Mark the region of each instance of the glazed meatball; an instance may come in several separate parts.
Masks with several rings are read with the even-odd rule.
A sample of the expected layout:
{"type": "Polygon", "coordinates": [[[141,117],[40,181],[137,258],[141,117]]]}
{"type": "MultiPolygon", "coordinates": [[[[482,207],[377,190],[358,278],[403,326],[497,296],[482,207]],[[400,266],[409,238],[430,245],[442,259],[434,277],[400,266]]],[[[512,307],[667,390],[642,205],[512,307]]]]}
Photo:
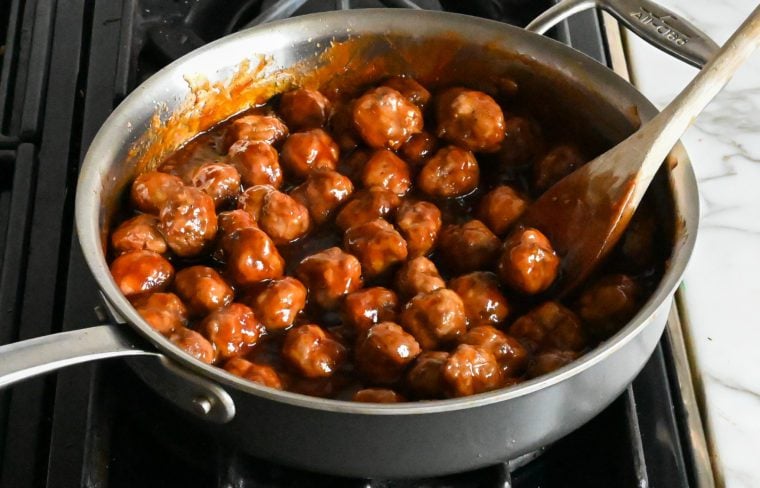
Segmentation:
{"type": "Polygon", "coordinates": [[[540,130],[536,123],[528,119],[516,116],[506,118],[505,123],[505,136],[498,154],[499,160],[502,164],[508,167],[523,167],[531,165],[543,149],[543,142],[540,130]]]}
{"type": "Polygon", "coordinates": [[[415,105],[422,109],[424,109],[431,97],[430,92],[424,87],[412,78],[399,76],[394,76],[383,82],[383,86],[391,88],[397,91],[415,105]]]}
{"type": "Polygon", "coordinates": [[[622,274],[606,275],[601,278],[584,290],[579,300],[578,312],[584,323],[595,336],[607,338],[633,317],[637,310],[639,290],[637,284],[628,276],[622,274]]]}
{"type": "Polygon", "coordinates": [[[306,130],[324,127],[330,115],[331,107],[330,101],[321,93],[315,90],[301,88],[284,93],[281,97],[279,107],[279,113],[290,128],[296,130],[306,130]]]}
{"type": "Polygon", "coordinates": [[[290,277],[273,280],[257,287],[246,297],[246,302],[253,310],[258,318],[269,331],[280,330],[290,327],[294,322],[297,316],[305,307],[307,294],[306,287],[297,279],[290,277]]]}
{"type": "Polygon", "coordinates": [[[547,238],[539,230],[532,228],[522,228],[516,230],[506,239],[498,265],[499,274],[503,281],[514,290],[526,294],[536,294],[548,289],[557,277],[560,261],[547,238]]]}
{"type": "Polygon", "coordinates": [[[424,131],[414,135],[400,148],[400,152],[404,159],[417,167],[422,166],[434,154],[438,147],[438,142],[436,138],[430,134],[424,131]]]}
{"type": "Polygon", "coordinates": [[[230,164],[236,168],[240,175],[240,180],[244,186],[265,185],[270,185],[278,189],[282,184],[283,179],[282,170],[280,166],[278,152],[271,145],[264,142],[253,142],[242,139],[231,146],[228,153],[230,164]]]}
{"type": "Polygon", "coordinates": [[[396,225],[399,231],[406,241],[410,257],[424,256],[430,253],[435,245],[442,223],[440,210],[434,204],[422,201],[416,202],[404,201],[398,209],[396,217],[396,225]]]}
{"type": "Polygon", "coordinates": [[[115,254],[120,254],[131,251],[146,250],[161,254],[167,252],[167,245],[164,238],[158,229],[159,220],[155,216],[147,214],[140,214],[124,222],[115,229],[111,236],[111,242],[112,248],[115,254]]]}
{"type": "Polygon", "coordinates": [[[182,257],[191,257],[200,254],[215,237],[217,230],[217,218],[213,199],[208,195],[200,190],[190,187],[184,187],[178,192],[171,194],[166,204],[160,213],[159,229],[165,237],[168,245],[175,254],[182,257]]]}
{"type": "Polygon", "coordinates": [[[279,390],[283,390],[283,383],[279,375],[275,369],[267,365],[253,363],[239,357],[234,357],[225,362],[224,369],[234,375],[265,386],[279,390]]]}
{"type": "Polygon", "coordinates": [[[443,378],[449,396],[460,397],[490,391],[503,386],[502,370],[493,354],[484,348],[461,343],[449,357],[443,367],[443,378]]]}
{"type": "Polygon", "coordinates": [[[357,257],[366,276],[371,277],[379,275],[388,270],[397,263],[404,261],[408,254],[406,242],[390,223],[382,219],[376,220],[352,227],[346,231],[344,238],[344,246],[347,251],[357,257]]]}
{"type": "Polygon", "coordinates": [[[482,92],[460,88],[452,88],[442,93],[438,98],[436,106],[436,117],[438,125],[438,137],[471,151],[493,152],[498,150],[504,136],[505,124],[503,112],[498,104],[488,95],[482,92]]]}
{"type": "Polygon", "coordinates": [[[512,225],[514,224],[527,208],[529,202],[510,186],[503,185],[495,188],[486,194],[480,201],[477,214],[479,219],[488,226],[491,231],[498,236],[504,236],[512,225]]]}
{"type": "Polygon", "coordinates": [[[390,389],[376,388],[367,388],[358,391],[352,396],[352,401],[367,403],[398,403],[406,401],[403,396],[390,389]]]}
{"type": "Polygon", "coordinates": [[[501,243],[497,237],[479,220],[470,220],[464,224],[447,226],[440,232],[437,249],[440,254],[455,271],[461,273],[490,268],[497,258],[501,243]]]}
{"type": "Polygon", "coordinates": [[[284,267],[284,261],[272,241],[266,233],[257,228],[244,228],[234,233],[230,239],[226,264],[226,271],[236,284],[243,286],[255,284],[265,280],[278,278],[283,275],[284,267]]]}
{"type": "Polygon", "coordinates": [[[483,325],[472,328],[461,338],[460,343],[479,347],[492,353],[502,369],[504,375],[512,377],[519,376],[524,370],[528,362],[528,352],[524,346],[516,339],[489,325],[483,325]]]}
{"type": "Polygon", "coordinates": [[[431,292],[416,295],[405,306],[401,315],[401,325],[414,336],[423,349],[428,350],[436,349],[441,345],[455,340],[466,332],[466,319],[463,302],[457,294],[447,289],[438,289],[431,292]]]}
{"type": "Polygon", "coordinates": [[[586,339],[579,319],[574,313],[557,302],[549,301],[535,308],[515,321],[509,329],[510,335],[519,338],[533,350],[541,352],[552,349],[557,349],[565,351],[581,351],[586,345],[586,339]]]}
{"type": "Polygon", "coordinates": [[[296,177],[301,179],[307,177],[309,173],[317,169],[324,168],[332,170],[336,168],[339,155],[339,149],[328,133],[321,129],[314,129],[309,131],[294,133],[286,140],[281,152],[282,163],[286,170],[296,177]]]}
{"type": "Polygon", "coordinates": [[[449,288],[459,295],[463,301],[469,326],[488,325],[496,326],[504,322],[509,313],[509,306],[506,299],[499,289],[498,280],[494,274],[489,272],[475,272],[456,278],[449,283],[449,288]]]}
{"type": "Polygon", "coordinates": [[[214,257],[222,261],[228,257],[230,252],[230,248],[233,241],[233,235],[239,230],[246,228],[257,228],[258,226],[249,213],[241,209],[231,210],[233,211],[222,212],[217,215],[218,227],[217,235],[219,238],[219,245],[214,257]]]}
{"type": "Polygon", "coordinates": [[[570,351],[560,351],[554,350],[541,353],[536,356],[528,369],[526,376],[529,378],[534,378],[554,371],[564,366],[577,359],[578,355],[577,353],[570,351]]]}
{"type": "Polygon", "coordinates": [[[308,209],[311,218],[318,226],[326,222],[332,213],[336,209],[352,195],[354,188],[350,179],[334,170],[320,169],[310,173],[305,182],[292,190],[290,196],[302,205],[308,209]]]}
{"type": "Polygon", "coordinates": [[[371,327],[364,338],[359,341],[355,353],[355,363],[360,372],[373,383],[382,384],[390,384],[399,380],[406,366],[414,360],[420,353],[420,347],[414,337],[405,331],[397,324],[390,322],[382,322],[371,327]]]}
{"type": "Polygon", "coordinates": [[[381,86],[370,90],[356,100],[353,106],[353,119],[358,132],[367,145],[376,149],[389,149],[396,150],[414,134],[422,131],[423,119],[420,109],[397,91],[391,88],[381,86]]]}
{"type": "Polygon", "coordinates": [[[357,134],[353,119],[353,100],[345,103],[339,103],[334,107],[332,115],[329,121],[330,131],[333,135],[335,141],[338,145],[341,151],[347,152],[355,149],[358,145],[361,137],[357,134]]]}
{"type": "Polygon", "coordinates": [[[427,351],[421,353],[408,373],[406,378],[408,387],[416,397],[423,399],[428,399],[439,398],[443,396],[446,385],[443,376],[443,369],[449,357],[449,353],[438,351],[427,351]]]}
{"type": "Polygon", "coordinates": [[[222,360],[243,354],[252,348],[258,341],[262,333],[262,326],[250,308],[240,303],[231,303],[230,305],[212,312],[201,322],[200,329],[212,344],[216,360],[222,360]]]}
{"type": "Polygon", "coordinates": [[[534,179],[534,188],[538,195],[543,193],[560,180],[577,169],[585,163],[585,159],[576,146],[568,145],[561,145],[553,149],[539,160],[533,165],[534,179]]]}
{"type": "Polygon", "coordinates": [[[432,261],[425,257],[420,256],[410,260],[397,272],[395,284],[398,291],[404,298],[411,298],[421,293],[426,293],[446,287],[445,282],[439,273],[435,265],[432,261]]]}
{"type": "Polygon", "coordinates": [[[378,187],[373,187],[357,192],[354,196],[340,211],[336,217],[336,223],[341,229],[346,230],[353,226],[360,225],[381,218],[390,217],[392,213],[400,205],[400,200],[398,196],[392,192],[378,187]]]}
{"type": "Polygon", "coordinates": [[[145,321],[161,334],[168,336],[177,329],[187,325],[188,315],[186,308],[180,299],[174,293],[154,293],[149,295],[143,296],[134,301],[133,306],[145,321]]]}
{"type": "Polygon", "coordinates": [[[394,153],[388,150],[379,150],[374,152],[364,166],[361,179],[364,186],[367,187],[377,186],[388,190],[400,196],[406,194],[411,188],[411,177],[408,165],[394,153]]]}
{"type": "Polygon", "coordinates": [[[317,325],[307,324],[288,330],[283,346],[282,355],[300,374],[308,378],[326,377],[332,375],[343,360],[346,353],[345,348],[317,325]]]}
{"type": "Polygon", "coordinates": [[[193,171],[191,178],[192,185],[209,195],[213,200],[216,206],[218,207],[231,200],[235,199],[240,191],[241,176],[236,168],[230,164],[220,163],[208,163],[200,166],[193,171]]]}
{"type": "Polygon", "coordinates": [[[373,287],[360,290],[347,295],[343,307],[343,320],[358,333],[364,333],[375,324],[382,322],[396,322],[399,308],[399,302],[395,293],[391,290],[381,287],[373,287]]]}
{"type": "Polygon", "coordinates": [[[169,337],[170,341],[178,347],[193,357],[205,363],[210,364],[214,363],[215,355],[212,344],[198,332],[184,327],[178,327],[169,337]]]}
{"type": "Polygon", "coordinates": [[[230,304],[234,298],[234,291],[214,269],[206,266],[192,266],[181,270],[176,274],[174,287],[178,295],[187,304],[190,314],[194,316],[205,316],[211,312],[230,304]]]}
{"type": "Polygon", "coordinates": [[[288,135],[288,128],[279,118],[269,115],[263,115],[255,114],[241,117],[233,120],[228,128],[225,136],[226,146],[228,148],[238,141],[243,140],[251,142],[263,142],[272,145],[279,143],[288,135]]]}
{"type": "Polygon", "coordinates": [[[174,270],[171,264],[159,254],[146,250],[139,250],[125,253],[118,257],[111,263],[110,270],[114,280],[119,288],[125,296],[130,297],[144,293],[162,291],[169,283],[174,275],[174,270]]]}
{"type": "Polygon", "coordinates": [[[310,299],[323,308],[328,310],[337,308],[342,298],[347,294],[357,290],[363,285],[361,277],[362,271],[360,263],[357,258],[337,247],[333,247],[307,257],[301,261],[296,269],[296,275],[308,287],[310,299]]]}
{"type": "Polygon", "coordinates": [[[238,206],[250,214],[260,228],[266,232],[276,244],[285,244],[293,241],[305,235],[309,228],[310,223],[308,209],[302,205],[290,196],[267,185],[257,185],[249,188],[239,196],[238,206]]]}
{"type": "MultiPolygon", "coordinates": [[[[619,243],[618,247],[622,260],[630,264],[628,267],[635,271],[640,271],[652,265],[655,257],[656,242],[657,221],[651,214],[647,214],[642,212],[641,206],[638,211],[633,216],[619,243]]],[[[645,204],[646,200],[641,204],[645,204]]]]}
{"type": "Polygon", "coordinates": [[[171,196],[179,192],[184,186],[182,180],[176,176],[161,172],[151,171],[138,175],[132,184],[130,193],[131,201],[135,208],[142,212],[157,215],[164,207],[171,196]]]}
{"type": "Polygon", "coordinates": [[[424,193],[437,198],[447,198],[463,196],[475,190],[479,182],[479,166],[474,156],[470,151],[454,146],[447,146],[437,151],[423,167],[417,177],[417,184],[424,193]]]}

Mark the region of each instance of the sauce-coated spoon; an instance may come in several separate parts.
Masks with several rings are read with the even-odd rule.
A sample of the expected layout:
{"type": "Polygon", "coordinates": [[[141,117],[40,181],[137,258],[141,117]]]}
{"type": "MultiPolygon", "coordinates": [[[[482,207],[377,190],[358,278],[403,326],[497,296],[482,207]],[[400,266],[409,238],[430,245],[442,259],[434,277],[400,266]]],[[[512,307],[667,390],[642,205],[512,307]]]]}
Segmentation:
{"type": "Polygon", "coordinates": [[[655,174],[674,145],[710,101],[718,94],[735,72],[760,44],[760,6],[758,6],[714,57],[676,98],[659,114],[628,138],[558,182],[531,205],[521,220],[521,224],[537,228],[547,235],[562,260],[561,274],[555,289],[563,296],[582,282],[617,243],[655,174]]]}

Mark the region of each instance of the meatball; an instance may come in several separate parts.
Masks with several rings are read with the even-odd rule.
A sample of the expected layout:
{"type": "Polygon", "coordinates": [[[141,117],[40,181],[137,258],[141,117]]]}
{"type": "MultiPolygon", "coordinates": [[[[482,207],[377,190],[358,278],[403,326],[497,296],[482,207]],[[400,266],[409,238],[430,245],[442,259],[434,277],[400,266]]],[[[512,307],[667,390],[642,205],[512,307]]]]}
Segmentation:
{"type": "Polygon", "coordinates": [[[263,230],[269,235],[276,244],[285,244],[293,241],[305,235],[309,228],[310,223],[308,209],[302,205],[290,196],[267,185],[257,185],[249,188],[241,194],[238,203],[238,207],[249,213],[259,226],[263,230]]]}
{"type": "Polygon", "coordinates": [[[399,271],[396,276],[396,288],[401,295],[406,298],[410,298],[422,293],[426,293],[446,287],[445,282],[439,273],[435,265],[432,261],[425,257],[420,256],[409,260],[399,271]]]}
{"type": "Polygon", "coordinates": [[[414,365],[409,371],[406,378],[409,388],[417,398],[428,399],[439,398],[443,396],[446,385],[443,376],[443,368],[449,357],[449,353],[438,351],[427,351],[421,353],[417,358],[414,365]]]}
{"type": "Polygon", "coordinates": [[[352,195],[354,187],[350,179],[334,170],[320,169],[310,173],[305,182],[292,190],[289,195],[302,205],[308,209],[311,218],[318,226],[327,221],[332,212],[336,209],[352,195]]]}
{"type": "Polygon", "coordinates": [[[160,218],[159,229],[165,237],[168,245],[174,253],[182,257],[191,257],[200,254],[215,237],[217,230],[217,218],[213,199],[208,195],[200,190],[190,187],[184,187],[179,191],[170,195],[166,204],[160,212],[160,218]]]}
{"type": "Polygon", "coordinates": [[[265,185],[270,185],[276,188],[281,186],[283,179],[282,170],[280,166],[278,152],[271,145],[264,142],[256,142],[241,140],[231,146],[228,153],[230,164],[236,168],[240,175],[240,180],[244,186],[265,185]]]}
{"type": "Polygon", "coordinates": [[[192,185],[209,195],[213,200],[216,206],[218,207],[231,200],[235,199],[240,191],[241,176],[236,168],[230,164],[220,163],[207,163],[200,166],[193,171],[191,178],[192,185]]]}
{"type": "Polygon", "coordinates": [[[399,302],[395,293],[391,290],[381,287],[373,287],[360,290],[347,295],[343,307],[343,320],[358,333],[364,333],[375,324],[382,322],[396,322],[399,308],[399,302]]]}
{"type": "Polygon", "coordinates": [[[451,225],[444,228],[440,234],[437,247],[438,251],[455,272],[462,273],[490,268],[497,258],[501,243],[499,239],[479,220],[471,220],[461,225],[451,225]]]}
{"type": "Polygon", "coordinates": [[[211,312],[230,304],[234,298],[234,291],[214,269],[206,266],[192,266],[181,270],[176,274],[174,287],[178,295],[187,304],[190,314],[194,316],[205,316],[211,312]]]}
{"type": "Polygon", "coordinates": [[[204,337],[199,333],[185,327],[178,327],[169,337],[170,341],[178,347],[193,357],[205,363],[210,364],[214,363],[215,355],[212,344],[204,337]]]}
{"type": "Polygon", "coordinates": [[[279,113],[290,128],[296,130],[305,130],[323,127],[326,123],[330,115],[331,107],[330,101],[321,93],[315,90],[300,88],[284,93],[281,97],[279,107],[279,113]]]}
{"type": "Polygon", "coordinates": [[[365,336],[358,343],[355,353],[355,363],[360,372],[372,382],[379,384],[391,384],[399,380],[406,366],[418,356],[421,350],[419,345],[413,336],[406,332],[397,324],[390,322],[382,322],[371,327],[365,336]]]}
{"type": "Polygon", "coordinates": [[[363,169],[373,152],[367,149],[359,148],[342,158],[339,162],[338,171],[353,181],[361,181],[363,169]]]}
{"type": "Polygon", "coordinates": [[[560,180],[567,176],[585,163],[585,159],[576,146],[569,145],[562,145],[554,148],[550,151],[533,165],[534,188],[537,194],[543,193],[560,180]]]}
{"type": "Polygon", "coordinates": [[[400,148],[400,152],[404,159],[415,166],[422,166],[434,153],[438,147],[438,142],[436,138],[430,134],[424,131],[414,135],[400,148]]]}
{"type": "Polygon", "coordinates": [[[454,146],[447,146],[437,151],[423,167],[417,177],[417,184],[423,192],[434,197],[443,198],[459,197],[470,193],[476,188],[479,182],[479,166],[474,156],[470,151],[454,146]]]}
{"type": "Polygon", "coordinates": [[[288,128],[279,118],[269,115],[262,115],[256,114],[241,117],[233,120],[227,129],[225,136],[226,148],[228,148],[238,141],[243,140],[251,142],[264,142],[271,145],[275,145],[284,139],[288,134],[288,128]]]}
{"type": "Polygon", "coordinates": [[[429,91],[415,80],[413,78],[400,76],[395,76],[386,80],[382,85],[396,90],[408,100],[423,110],[431,98],[431,95],[429,91]]]}
{"type": "Polygon", "coordinates": [[[290,277],[270,281],[256,288],[247,297],[245,301],[254,311],[259,319],[269,331],[280,330],[290,327],[294,322],[297,316],[305,307],[307,294],[306,287],[297,279],[290,277]]]}
{"type": "Polygon", "coordinates": [[[560,261],[547,238],[539,230],[532,228],[519,228],[506,239],[498,265],[499,274],[503,281],[513,289],[525,294],[536,294],[548,289],[557,277],[560,261]]]}
{"type": "Polygon", "coordinates": [[[537,124],[530,120],[519,116],[507,117],[505,123],[505,136],[498,154],[499,160],[505,167],[523,167],[531,165],[543,149],[543,142],[540,130],[537,124]]]}
{"type": "Polygon", "coordinates": [[[315,129],[308,131],[295,133],[288,137],[283,146],[281,153],[282,163],[286,170],[296,177],[301,179],[306,177],[311,171],[322,168],[333,170],[336,168],[339,155],[339,148],[327,132],[321,129],[315,129]]]}
{"type": "Polygon", "coordinates": [[[503,378],[501,368],[493,354],[488,349],[461,343],[449,357],[444,365],[442,374],[449,396],[458,397],[467,396],[493,390],[503,386],[503,378]]]}
{"type": "Polygon", "coordinates": [[[455,278],[449,284],[449,288],[459,295],[463,301],[469,326],[488,325],[496,326],[504,322],[509,313],[509,306],[506,299],[499,289],[498,280],[494,274],[489,272],[475,272],[455,278]]]}
{"type": "Polygon", "coordinates": [[[391,88],[381,86],[368,91],[354,102],[352,113],[354,122],[358,132],[367,145],[376,149],[389,149],[396,150],[414,134],[422,131],[423,123],[423,117],[419,108],[397,91],[391,88]]]}
{"type": "Polygon", "coordinates": [[[461,338],[460,343],[479,347],[492,353],[497,361],[500,365],[504,374],[511,377],[519,376],[523,372],[528,361],[528,352],[524,346],[516,339],[489,325],[481,325],[471,329],[461,338]]]}
{"type": "Polygon", "coordinates": [[[574,313],[557,302],[548,301],[535,308],[515,321],[509,329],[511,335],[520,339],[534,351],[541,352],[552,349],[557,349],[565,351],[581,351],[587,344],[580,320],[574,313]]]}
{"type": "Polygon", "coordinates": [[[409,166],[394,153],[388,150],[379,150],[374,152],[364,166],[361,179],[362,183],[365,187],[370,187],[375,186],[384,188],[400,196],[406,194],[411,188],[411,178],[409,166]]]}
{"type": "Polygon", "coordinates": [[[180,191],[184,185],[181,179],[176,176],[161,172],[154,171],[150,171],[138,175],[132,184],[130,196],[132,204],[140,211],[151,214],[158,215],[168,201],[170,197],[180,191]]]}
{"type": "Polygon", "coordinates": [[[200,325],[200,329],[212,344],[216,360],[226,359],[243,354],[252,348],[258,341],[262,333],[262,327],[259,321],[250,308],[240,303],[231,303],[230,305],[212,312],[206,317],[200,325]]]}
{"type": "Polygon", "coordinates": [[[344,246],[346,250],[357,257],[366,276],[371,277],[379,275],[388,270],[394,265],[405,260],[407,256],[407,249],[406,242],[390,223],[382,219],[376,220],[352,227],[346,231],[344,238],[344,246]]]}
{"type": "Polygon", "coordinates": [[[374,220],[380,218],[390,217],[392,212],[400,205],[400,198],[392,192],[378,187],[372,187],[358,192],[340,211],[336,217],[336,223],[341,229],[346,230],[354,226],[363,224],[374,220]]]}
{"type": "Polygon", "coordinates": [[[390,389],[376,388],[368,388],[357,391],[351,399],[356,402],[371,403],[398,403],[406,401],[403,396],[390,389]]]}
{"type": "Polygon", "coordinates": [[[279,390],[283,390],[283,383],[279,375],[275,369],[267,365],[253,363],[239,357],[234,357],[225,362],[224,369],[234,375],[265,386],[279,390]]]}
{"type": "Polygon", "coordinates": [[[492,152],[497,151],[504,137],[505,124],[503,112],[493,98],[482,92],[460,88],[452,88],[442,93],[438,98],[436,106],[436,113],[438,136],[451,143],[472,151],[492,152]]]}
{"type": "Polygon", "coordinates": [[[225,258],[229,255],[233,234],[239,230],[246,228],[257,228],[258,226],[249,213],[241,209],[219,213],[217,217],[218,225],[217,235],[219,238],[219,247],[221,250],[221,255],[217,252],[214,257],[221,258],[225,258]]]}
{"type": "Polygon", "coordinates": [[[146,250],[161,254],[167,252],[167,245],[165,239],[158,230],[158,225],[159,221],[155,216],[147,214],[140,214],[124,222],[115,229],[111,236],[111,240],[112,248],[116,255],[131,251],[146,250]]]}
{"type": "Polygon", "coordinates": [[[186,308],[180,299],[174,293],[154,293],[149,295],[145,295],[140,297],[134,301],[133,306],[141,316],[150,326],[163,335],[168,336],[177,329],[187,325],[188,315],[186,308]]]}
{"type": "Polygon", "coordinates": [[[174,275],[174,270],[171,264],[159,254],[146,250],[139,250],[125,253],[118,257],[111,263],[110,270],[114,280],[119,288],[125,296],[130,297],[144,293],[162,291],[169,283],[174,275]]]}
{"type": "Polygon", "coordinates": [[[529,378],[534,378],[554,371],[564,366],[577,359],[578,353],[567,351],[561,351],[554,350],[537,354],[527,372],[526,376],[529,378]]]}
{"type": "Polygon", "coordinates": [[[329,121],[330,130],[336,142],[339,146],[340,150],[346,152],[355,149],[358,145],[361,137],[356,133],[356,129],[353,119],[353,100],[346,103],[339,103],[335,105],[332,115],[329,121]]]}
{"type": "Polygon", "coordinates": [[[416,202],[405,201],[398,209],[396,217],[396,225],[399,231],[406,241],[410,257],[424,256],[432,251],[442,225],[441,212],[434,204],[422,201],[416,202]]]}
{"type": "Polygon", "coordinates": [[[439,289],[430,292],[417,295],[408,302],[402,312],[400,321],[405,330],[410,332],[425,350],[433,350],[446,343],[453,341],[465,333],[467,328],[464,305],[460,297],[452,291],[447,289],[439,289]]]}
{"type": "Polygon", "coordinates": [[[637,298],[639,294],[638,285],[628,276],[621,274],[615,274],[602,277],[584,290],[579,300],[578,312],[584,323],[594,335],[604,338],[609,337],[633,317],[637,310],[637,298]]]}
{"type": "Polygon", "coordinates": [[[633,216],[619,243],[618,248],[621,255],[621,260],[628,264],[627,268],[631,268],[636,271],[640,271],[652,265],[655,257],[657,225],[657,221],[652,214],[643,213],[641,207],[633,216]]]}
{"type": "Polygon", "coordinates": [[[317,325],[307,324],[288,330],[282,349],[282,356],[302,375],[309,378],[314,378],[331,376],[343,360],[346,353],[345,348],[337,341],[331,337],[321,328],[317,325]]]}
{"type": "Polygon", "coordinates": [[[514,224],[527,208],[529,202],[524,198],[515,190],[511,187],[503,185],[495,188],[489,192],[482,198],[478,207],[477,216],[484,223],[498,236],[504,236],[512,225],[514,224]]]}
{"type": "Polygon", "coordinates": [[[335,309],[345,295],[361,288],[362,284],[361,276],[362,272],[360,263],[357,258],[337,247],[333,247],[324,251],[314,254],[303,259],[296,269],[296,275],[306,285],[309,292],[309,296],[317,304],[326,310],[335,309]]]}
{"type": "Polygon", "coordinates": [[[284,267],[284,261],[272,241],[266,233],[257,228],[244,228],[234,233],[230,238],[226,266],[227,272],[235,283],[242,286],[251,285],[265,280],[278,278],[283,275],[284,267]]]}

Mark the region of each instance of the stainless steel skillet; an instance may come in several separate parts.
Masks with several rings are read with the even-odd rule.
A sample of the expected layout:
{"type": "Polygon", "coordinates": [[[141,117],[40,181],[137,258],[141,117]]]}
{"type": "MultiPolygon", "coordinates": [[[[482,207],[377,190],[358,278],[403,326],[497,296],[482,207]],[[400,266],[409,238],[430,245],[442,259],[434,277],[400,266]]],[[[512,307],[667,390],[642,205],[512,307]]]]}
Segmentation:
{"type": "MultiPolygon", "coordinates": [[[[667,272],[651,298],[618,334],[574,363],[551,374],[502,390],[460,399],[392,405],[369,405],[322,399],[272,390],[243,380],[187,356],[159,335],[137,314],[112,281],[104,255],[103,235],[118,196],[141,165],[151,162],[146,134],[160,136],[167,151],[192,135],[203,87],[214,96],[215,83],[241,77],[240,62],[250,57],[248,81],[277,78],[283,91],[288,85],[290,69],[308,59],[344,63],[343,57],[318,58],[334,42],[358,36],[379,49],[363,51],[365,55],[394,56],[393,68],[412,74],[421,67],[398,53],[414,52],[425,40],[457,36],[461,58],[487,67],[494,76],[510,75],[521,84],[572,94],[567,101],[577,107],[581,119],[611,141],[619,140],[636,128],[634,110],[643,121],[652,117],[657,111],[636,89],[604,67],[572,49],[537,34],[495,22],[453,14],[399,10],[344,11],[301,17],[244,31],[208,45],[171,64],[135,90],[110,116],[92,143],[82,167],[76,196],[77,230],[87,261],[113,314],[114,324],[69,332],[0,347],[0,387],[71,364],[115,356],[147,356],[130,363],[151,387],[181,407],[210,420],[216,433],[256,456],[313,470],[359,477],[415,477],[461,471],[513,458],[563,436],[597,414],[618,395],[646,363],[662,332],[675,288],[680,281],[695,241],[698,219],[698,200],[694,175],[682,147],[675,150],[678,163],[667,175],[677,218],[680,222],[667,272]],[[180,129],[166,131],[157,113],[180,129]],[[259,55],[265,55],[269,61],[259,65],[259,55]]],[[[697,44],[698,31],[659,20],[653,30],[675,49],[698,65],[700,52],[682,53],[697,44]],[[667,40],[669,35],[690,39],[685,44],[667,40]]],[[[250,101],[241,98],[239,107],[232,102],[229,115],[250,101]]],[[[655,6],[642,7],[651,14],[655,6]]]]}

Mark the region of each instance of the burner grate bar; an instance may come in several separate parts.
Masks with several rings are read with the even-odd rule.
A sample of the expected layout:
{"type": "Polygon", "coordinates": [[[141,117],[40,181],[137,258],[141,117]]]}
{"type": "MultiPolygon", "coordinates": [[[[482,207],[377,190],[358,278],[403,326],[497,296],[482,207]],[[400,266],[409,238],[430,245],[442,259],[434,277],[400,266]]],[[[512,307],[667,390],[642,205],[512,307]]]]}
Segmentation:
{"type": "Polygon", "coordinates": [[[307,0],[279,0],[270,7],[266,9],[251,21],[244,26],[244,28],[252,27],[264,23],[282,19],[292,16],[299,8],[305,4],[307,0]]]}

